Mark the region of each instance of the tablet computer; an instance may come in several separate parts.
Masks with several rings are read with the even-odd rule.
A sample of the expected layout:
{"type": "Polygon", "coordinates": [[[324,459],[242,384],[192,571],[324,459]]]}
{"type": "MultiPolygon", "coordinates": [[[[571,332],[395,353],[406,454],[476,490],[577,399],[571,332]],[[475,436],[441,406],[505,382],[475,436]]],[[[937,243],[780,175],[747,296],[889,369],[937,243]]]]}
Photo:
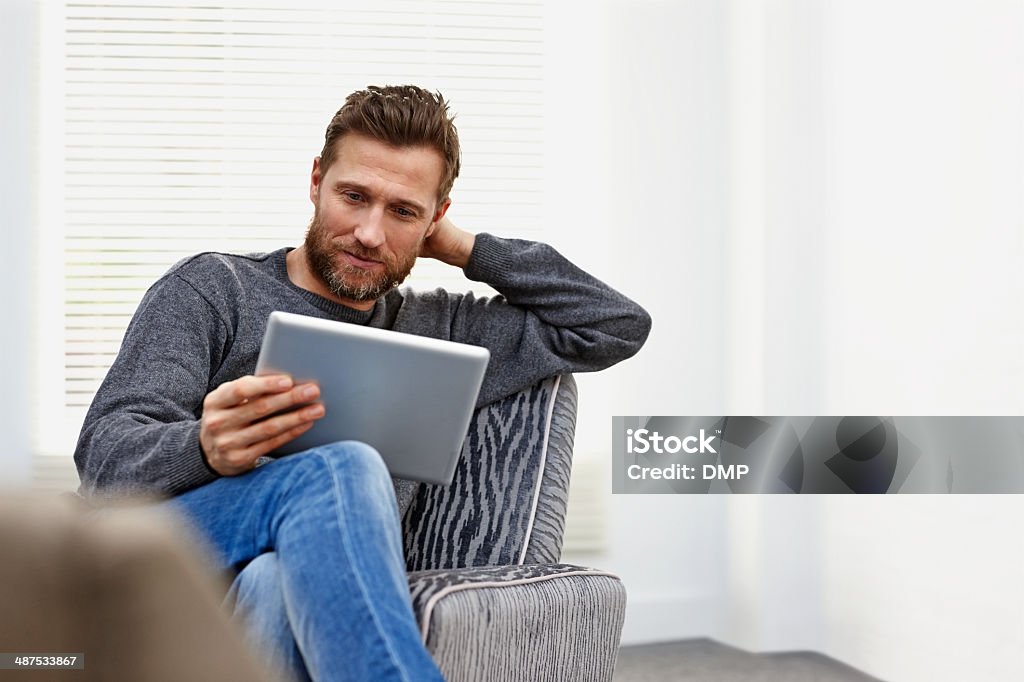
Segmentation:
{"type": "Polygon", "coordinates": [[[307,432],[273,452],[273,456],[286,455],[335,441],[358,440],[375,447],[395,477],[449,485],[466,435],[490,355],[486,348],[284,312],[273,312],[269,318],[256,368],[256,374],[287,373],[297,382],[316,381],[326,413],[307,432]]]}

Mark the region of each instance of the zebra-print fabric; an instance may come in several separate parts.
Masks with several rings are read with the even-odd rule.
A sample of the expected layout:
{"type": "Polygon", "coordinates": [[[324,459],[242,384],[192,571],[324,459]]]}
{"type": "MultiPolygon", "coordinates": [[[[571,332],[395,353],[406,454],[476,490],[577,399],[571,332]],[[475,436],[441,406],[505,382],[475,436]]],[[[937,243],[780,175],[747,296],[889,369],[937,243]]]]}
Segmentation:
{"type": "Polygon", "coordinates": [[[474,416],[451,486],[421,485],[403,520],[407,566],[410,571],[557,561],[560,555],[575,423],[576,387],[571,375],[550,378],[503,400],[480,408],[474,416]]]}
{"type": "Polygon", "coordinates": [[[626,591],[617,577],[599,571],[565,564],[502,567],[484,567],[445,571],[429,571],[409,574],[410,589],[423,640],[448,681],[531,682],[578,680],[610,681],[615,664],[619,637],[625,614],[626,591]]]}

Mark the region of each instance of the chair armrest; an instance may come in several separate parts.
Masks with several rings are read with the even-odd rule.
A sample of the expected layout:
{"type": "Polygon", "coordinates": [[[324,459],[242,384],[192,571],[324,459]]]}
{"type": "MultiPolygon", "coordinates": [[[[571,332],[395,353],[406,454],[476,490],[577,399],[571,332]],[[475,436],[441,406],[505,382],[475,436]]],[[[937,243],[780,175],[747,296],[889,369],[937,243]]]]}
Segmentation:
{"type": "Polygon", "coordinates": [[[449,682],[475,680],[610,680],[614,669],[625,612],[626,592],[618,576],[604,571],[567,564],[532,564],[411,572],[408,577],[415,612],[425,644],[449,682]]]}

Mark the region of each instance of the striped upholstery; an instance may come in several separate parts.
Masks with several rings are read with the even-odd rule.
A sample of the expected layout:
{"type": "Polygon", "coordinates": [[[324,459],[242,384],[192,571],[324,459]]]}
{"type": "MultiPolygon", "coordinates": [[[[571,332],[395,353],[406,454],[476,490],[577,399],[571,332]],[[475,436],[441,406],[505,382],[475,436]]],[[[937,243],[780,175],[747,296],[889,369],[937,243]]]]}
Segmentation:
{"type": "Polygon", "coordinates": [[[600,571],[562,564],[549,564],[514,567],[481,567],[409,575],[416,612],[425,616],[420,622],[424,641],[448,682],[525,682],[608,681],[614,669],[625,610],[625,591],[617,577],[600,571]]]}
{"type": "Polygon", "coordinates": [[[480,408],[475,414],[451,486],[421,485],[403,519],[407,565],[413,606],[425,643],[448,681],[516,681],[611,680],[625,611],[625,589],[616,576],[597,570],[556,563],[560,557],[568,493],[577,398],[575,382],[570,375],[551,378],[499,402],[480,408]]]}
{"type": "MultiPolygon", "coordinates": [[[[408,577],[414,610],[427,615],[441,599],[455,592],[470,589],[527,585],[568,576],[611,576],[611,574],[591,568],[559,563],[555,564],[531,564],[413,572],[408,577]]],[[[429,641],[429,622],[422,622],[421,627],[425,639],[429,641]]]]}
{"type": "Polygon", "coordinates": [[[421,485],[403,519],[407,565],[409,571],[557,561],[560,556],[568,492],[576,408],[576,384],[570,375],[550,378],[494,404],[480,408],[474,417],[451,485],[421,485]]]}

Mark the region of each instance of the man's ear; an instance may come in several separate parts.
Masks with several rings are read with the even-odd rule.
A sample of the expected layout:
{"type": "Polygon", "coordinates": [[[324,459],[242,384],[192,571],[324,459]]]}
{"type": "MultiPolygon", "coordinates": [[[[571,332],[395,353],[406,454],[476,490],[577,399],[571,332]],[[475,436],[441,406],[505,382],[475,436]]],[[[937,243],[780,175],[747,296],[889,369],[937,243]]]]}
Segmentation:
{"type": "Polygon", "coordinates": [[[321,170],[320,165],[321,157],[318,156],[314,158],[313,163],[310,182],[309,197],[314,206],[318,205],[319,188],[321,177],[321,170]]]}
{"type": "Polygon", "coordinates": [[[428,238],[436,231],[439,221],[443,218],[451,204],[451,199],[447,198],[436,210],[431,223],[426,232],[425,238],[428,238]]]}

